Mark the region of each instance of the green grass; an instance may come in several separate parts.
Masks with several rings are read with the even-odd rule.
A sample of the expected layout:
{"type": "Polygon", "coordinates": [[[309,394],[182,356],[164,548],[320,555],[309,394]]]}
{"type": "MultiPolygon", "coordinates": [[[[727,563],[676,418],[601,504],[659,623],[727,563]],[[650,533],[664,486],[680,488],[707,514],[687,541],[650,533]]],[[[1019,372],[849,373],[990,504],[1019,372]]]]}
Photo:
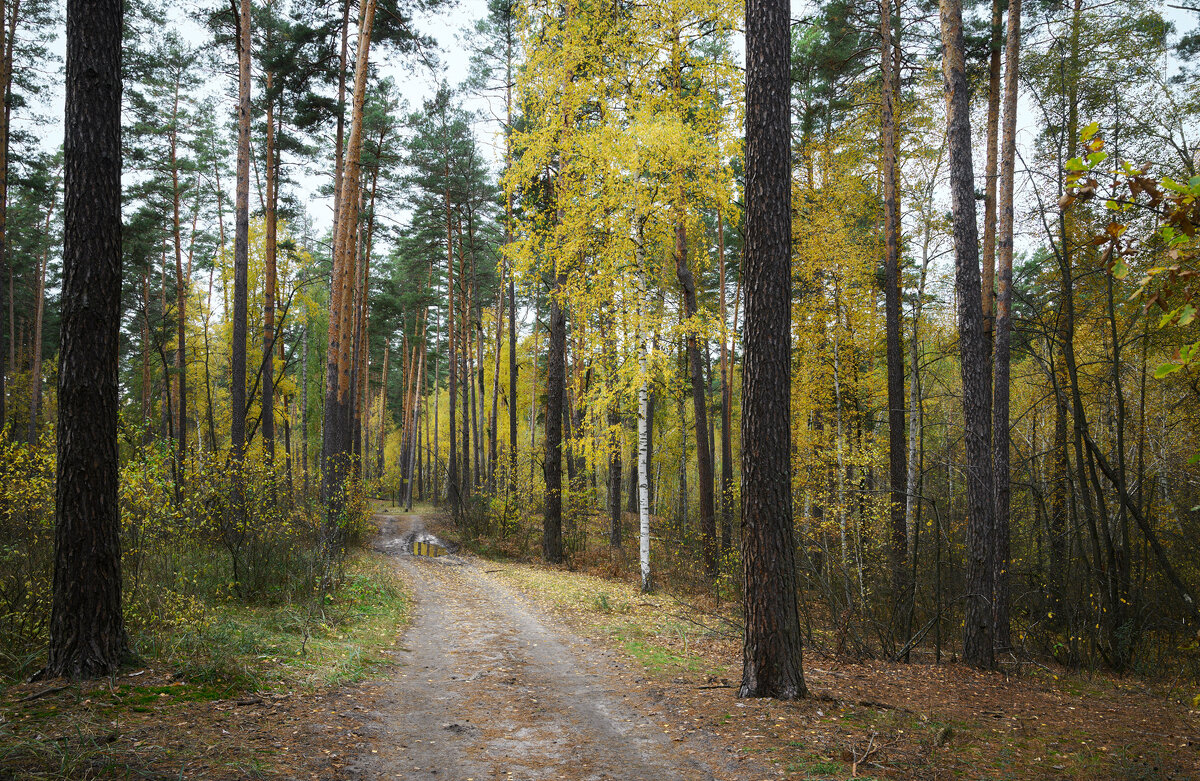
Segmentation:
{"type": "Polygon", "coordinates": [[[326,600],[305,605],[292,603],[254,607],[231,603],[213,606],[210,620],[174,639],[165,658],[189,682],[222,686],[232,690],[253,690],[289,687],[298,684],[308,686],[344,684],[362,679],[389,660],[388,652],[409,617],[409,600],[389,561],[380,554],[361,552],[347,560],[344,581],[326,600]]]}
{"type": "Polygon", "coordinates": [[[627,653],[641,663],[644,667],[653,672],[668,673],[681,671],[696,672],[704,669],[705,665],[702,659],[694,656],[676,653],[665,647],[640,640],[627,640],[623,646],[627,653]]]}
{"type": "MultiPolygon", "coordinates": [[[[171,625],[154,638],[139,638],[158,655],[141,659],[158,674],[121,680],[75,684],[63,692],[26,702],[15,696],[0,700],[0,779],[171,778],[178,768],[162,776],[163,764],[204,753],[206,744],[221,741],[221,736],[199,734],[183,754],[127,739],[126,734],[137,734],[137,725],[187,712],[190,705],[234,698],[248,692],[293,691],[348,683],[363,679],[391,660],[390,652],[410,615],[410,600],[390,560],[378,553],[358,552],[346,562],[343,581],[326,600],[306,606],[293,603],[253,607],[231,602],[208,605],[205,621],[171,625]]],[[[238,778],[272,777],[270,759],[235,750],[226,766],[238,778]]]]}

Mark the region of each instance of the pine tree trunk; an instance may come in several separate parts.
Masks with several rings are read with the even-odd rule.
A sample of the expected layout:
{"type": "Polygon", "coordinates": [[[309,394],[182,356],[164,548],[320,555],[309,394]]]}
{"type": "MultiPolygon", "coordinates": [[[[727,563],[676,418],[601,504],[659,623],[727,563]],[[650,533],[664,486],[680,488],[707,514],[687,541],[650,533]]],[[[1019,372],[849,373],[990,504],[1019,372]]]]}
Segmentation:
{"type": "Polygon", "coordinates": [[[881,0],[881,71],[881,125],[885,250],[885,316],[889,437],[889,464],[893,617],[898,617],[908,591],[906,503],[907,457],[905,436],[904,365],[902,344],[901,297],[899,246],[901,226],[899,212],[897,147],[894,111],[898,88],[899,74],[894,71],[892,53],[892,23],[893,5],[891,0],[881,0]]]}
{"type": "Polygon", "coordinates": [[[261,419],[264,453],[268,467],[273,466],[275,450],[274,380],[275,306],[277,279],[277,229],[276,206],[278,184],[277,179],[278,173],[275,152],[274,101],[269,95],[273,87],[274,72],[266,71],[266,87],[268,94],[266,109],[266,179],[264,257],[265,274],[264,287],[262,380],[262,406],[261,419]]]}
{"type": "Polygon", "coordinates": [[[732,369],[728,346],[729,337],[726,304],[726,269],[724,225],[722,213],[719,209],[717,215],[718,237],[718,255],[720,282],[720,313],[722,326],[721,337],[720,368],[722,381],[721,388],[721,473],[720,487],[721,503],[721,551],[728,551],[732,545],[733,509],[733,467],[732,444],[732,400],[731,379],[732,369]]]}
{"type": "Polygon", "coordinates": [[[9,156],[11,125],[13,55],[20,8],[20,1],[13,3],[10,9],[8,2],[0,3],[0,86],[3,109],[0,113],[0,281],[7,277],[9,289],[9,323],[7,352],[0,350],[0,432],[3,432],[6,419],[7,369],[15,369],[15,341],[13,332],[15,320],[13,289],[13,270],[9,259],[7,229],[9,156]],[[7,354],[7,368],[5,360],[7,354]]]}
{"type": "Polygon", "coordinates": [[[1004,111],[997,252],[999,277],[995,329],[995,364],[993,397],[993,467],[995,499],[996,544],[994,549],[993,576],[994,645],[997,651],[1008,651],[1011,647],[1008,580],[1010,523],[1009,437],[1011,318],[1015,168],[1015,142],[1018,101],[1018,66],[1020,43],[1021,0],[1010,0],[1005,57],[1004,111]]]}
{"type": "Polygon", "coordinates": [[[562,519],[562,453],[565,379],[566,327],[560,297],[565,276],[556,269],[555,284],[550,297],[548,354],[547,359],[547,402],[545,432],[544,476],[546,485],[543,530],[543,556],[548,563],[555,564],[563,562],[562,519]]]}
{"type": "Polygon", "coordinates": [[[983,669],[994,668],[992,611],[994,506],[991,454],[991,365],[982,312],[970,123],[970,107],[965,67],[961,10],[961,0],[941,0],[941,30],[944,52],[943,66],[948,115],[948,143],[956,269],[956,287],[963,396],[968,509],[966,578],[966,612],[964,630],[963,657],[968,664],[983,669]]]}
{"type": "MultiPolygon", "coordinates": [[[[448,406],[449,428],[449,453],[447,467],[447,495],[456,524],[459,520],[461,511],[461,499],[459,479],[456,409],[457,402],[458,358],[455,321],[457,317],[455,303],[454,257],[449,193],[448,188],[444,191],[444,207],[446,219],[447,262],[448,274],[448,298],[447,321],[448,345],[448,406]]],[[[449,170],[448,163],[443,170],[448,182],[449,170]]]]}
{"type": "MultiPolygon", "coordinates": [[[[32,350],[30,396],[30,414],[28,424],[27,441],[36,448],[38,441],[37,425],[42,389],[42,368],[45,297],[45,281],[49,251],[48,245],[38,263],[38,268],[35,304],[35,319],[32,350]]],[[[53,196],[43,229],[45,236],[49,236],[52,217],[56,205],[53,196]]],[[[0,429],[4,419],[0,418],[0,429]]]]}
{"type": "Polygon", "coordinates": [[[176,345],[174,367],[176,377],[175,390],[176,396],[175,407],[177,412],[175,437],[177,441],[176,470],[176,501],[185,479],[185,460],[187,447],[186,372],[186,329],[188,280],[184,272],[182,257],[181,199],[179,179],[179,166],[177,154],[178,138],[177,124],[178,118],[179,86],[175,84],[170,137],[170,163],[172,183],[172,235],[175,260],[176,304],[176,345]]]}
{"type": "Polygon", "coordinates": [[[789,4],[784,0],[748,0],[745,10],[746,50],[746,144],[744,277],[746,309],[743,343],[742,452],[743,466],[742,514],[744,579],[744,669],[738,696],[792,699],[807,696],[802,670],[791,490],[790,380],[791,286],[790,109],[789,103],[790,37],[789,4]]]}
{"type": "MultiPolygon", "coordinates": [[[[489,420],[488,480],[487,485],[489,495],[495,495],[497,490],[496,475],[498,452],[498,410],[499,392],[505,301],[502,283],[497,292],[497,316],[494,365],[489,420]]],[[[500,272],[501,279],[503,279],[505,268],[502,260],[500,272]]]]}
{"type": "Polygon", "coordinates": [[[1001,95],[1001,61],[1003,10],[1004,0],[992,0],[989,43],[986,144],[983,254],[982,263],[982,307],[985,335],[988,341],[990,357],[995,327],[994,322],[996,255],[997,184],[999,119],[1001,95]]]}
{"type": "Polygon", "coordinates": [[[46,677],[97,677],[112,674],[128,654],[121,599],[118,475],[118,366],[121,290],[121,84],[122,4],[117,0],[69,0],[67,7],[63,277],[58,402],[55,560],[46,677]]]}
{"type": "Polygon", "coordinates": [[[333,256],[333,292],[331,299],[323,440],[323,496],[327,509],[327,523],[331,529],[339,520],[344,506],[347,483],[351,476],[352,410],[354,403],[353,351],[357,319],[354,304],[358,261],[357,242],[361,194],[359,161],[361,156],[363,115],[368,77],[369,48],[376,6],[375,0],[365,0],[360,10],[352,114],[338,197],[333,256]]]}

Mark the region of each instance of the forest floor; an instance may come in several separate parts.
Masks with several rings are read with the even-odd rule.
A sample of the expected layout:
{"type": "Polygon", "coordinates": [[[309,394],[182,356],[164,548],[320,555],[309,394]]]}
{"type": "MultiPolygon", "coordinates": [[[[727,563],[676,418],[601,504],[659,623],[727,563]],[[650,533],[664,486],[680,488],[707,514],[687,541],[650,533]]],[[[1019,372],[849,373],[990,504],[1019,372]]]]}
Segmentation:
{"type": "Polygon", "coordinates": [[[416,604],[384,667],[371,667],[356,683],[268,689],[235,697],[162,671],[138,670],[103,683],[57,689],[43,683],[13,687],[0,698],[0,729],[43,744],[41,769],[24,773],[7,760],[0,740],[0,778],[383,779],[521,780],[550,779],[920,779],[1200,779],[1200,715],[1184,692],[1155,688],[1138,679],[1076,674],[1029,664],[1019,672],[979,673],[963,666],[861,662],[805,654],[805,672],[812,697],[796,703],[736,699],[734,686],[740,675],[740,635],[720,606],[640,594],[634,584],[611,577],[454,552],[434,557],[411,555],[413,541],[452,541],[454,532],[435,517],[382,513],[375,549],[391,564],[416,604]]]}

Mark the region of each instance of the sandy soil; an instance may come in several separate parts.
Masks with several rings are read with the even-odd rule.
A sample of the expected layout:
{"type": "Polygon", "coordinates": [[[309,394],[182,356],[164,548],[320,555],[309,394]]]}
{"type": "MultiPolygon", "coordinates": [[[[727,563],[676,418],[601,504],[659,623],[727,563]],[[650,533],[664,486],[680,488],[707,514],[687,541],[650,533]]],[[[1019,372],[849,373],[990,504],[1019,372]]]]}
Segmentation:
{"type": "Polygon", "coordinates": [[[712,736],[696,733],[683,738],[670,735],[654,714],[661,705],[637,685],[638,678],[608,650],[576,636],[488,574],[482,563],[455,554],[434,558],[408,554],[412,539],[431,539],[419,516],[381,516],[378,548],[393,555],[412,585],[416,618],[401,642],[394,677],[363,686],[372,707],[363,716],[358,753],[343,771],[354,778],[453,779],[642,779],[669,780],[762,778],[774,774],[714,744],[712,736]]]}

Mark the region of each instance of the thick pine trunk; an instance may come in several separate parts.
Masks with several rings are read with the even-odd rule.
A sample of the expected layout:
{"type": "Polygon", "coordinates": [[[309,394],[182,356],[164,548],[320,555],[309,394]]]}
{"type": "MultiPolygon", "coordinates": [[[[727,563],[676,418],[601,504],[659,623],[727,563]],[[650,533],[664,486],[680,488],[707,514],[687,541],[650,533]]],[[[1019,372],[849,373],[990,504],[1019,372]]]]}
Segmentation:
{"type": "Polygon", "coordinates": [[[46,676],[93,677],[113,674],[128,652],[121,597],[118,476],[118,363],[121,286],[121,86],[122,3],[118,0],[69,0],[67,7],[63,277],[58,402],[55,558],[46,676]]]}
{"type": "Polygon", "coordinates": [[[969,98],[965,67],[961,9],[961,0],[941,0],[941,31],[944,50],[943,66],[948,116],[948,143],[956,269],[956,287],[963,396],[968,510],[965,614],[963,656],[967,663],[982,669],[994,668],[992,605],[993,568],[992,563],[994,501],[991,456],[991,365],[982,309],[971,140],[969,98]]]}
{"type": "Polygon", "coordinates": [[[742,444],[743,473],[742,514],[744,579],[744,669],[738,696],[792,699],[807,696],[802,670],[791,490],[790,382],[791,280],[790,115],[789,103],[790,37],[789,3],[785,0],[748,0],[745,10],[746,50],[746,187],[744,282],[746,309],[743,343],[742,444]]]}

